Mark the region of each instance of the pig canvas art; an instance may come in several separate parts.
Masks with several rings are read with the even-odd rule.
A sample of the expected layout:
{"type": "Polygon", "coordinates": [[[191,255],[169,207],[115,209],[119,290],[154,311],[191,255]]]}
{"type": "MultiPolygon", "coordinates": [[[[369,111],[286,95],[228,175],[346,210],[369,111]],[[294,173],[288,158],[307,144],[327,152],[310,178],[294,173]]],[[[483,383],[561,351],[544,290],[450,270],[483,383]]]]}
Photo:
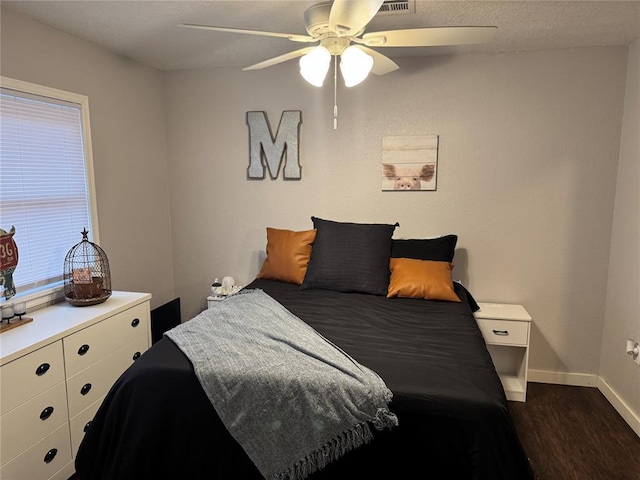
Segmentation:
{"type": "Polygon", "coordinates": [[[421,136],[395,136],[383,137],[382,168],[382,191],[388,191],[436,191],[438,140],[438,135],[423,135],[421,136]]]}
{"type": "MultiPolygon", "coordinates": [[[[427,188],[429,183],[433,178],[435,173],[435,165],[431,164],[418,165],[412,164],[402,164],[398,165],[388,164],[383,164],[383,173],[387,180],[393,182],[393,190],[423,190],[423,182],[427,188]]],[[[390,189],[388,184],[386,190],[390,189]]]]}

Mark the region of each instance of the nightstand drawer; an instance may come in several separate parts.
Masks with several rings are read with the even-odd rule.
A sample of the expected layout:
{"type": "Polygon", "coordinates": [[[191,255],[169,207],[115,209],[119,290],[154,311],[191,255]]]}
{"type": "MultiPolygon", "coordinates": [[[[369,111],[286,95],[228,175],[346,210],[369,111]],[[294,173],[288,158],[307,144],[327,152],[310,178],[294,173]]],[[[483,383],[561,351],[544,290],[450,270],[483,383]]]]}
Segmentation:
{"type": "Polygon", "coordinates": [[[0,391],[0,411],[2,415],[64,380],[65,376],[61,340],[48,345],[2,366],[0,372],[2,387],[0,391]]]}
{"type": "Polygon", "coordinates": [[[476,320],[487,344],[508,345],[515,345],[528,346],[528,341],[529,323],[516,321],[489,319],[479,319],[476,320]]]}
{"type": "Polygon", "coordinates": [[[148,304],[144,303],[129,309],[91,326],[64,339],[64,349],[66,372],[67,377],[73,376],[116,350],[121,346],[139,337],[148,338],[149,324],[149,315],[148,304]]]}

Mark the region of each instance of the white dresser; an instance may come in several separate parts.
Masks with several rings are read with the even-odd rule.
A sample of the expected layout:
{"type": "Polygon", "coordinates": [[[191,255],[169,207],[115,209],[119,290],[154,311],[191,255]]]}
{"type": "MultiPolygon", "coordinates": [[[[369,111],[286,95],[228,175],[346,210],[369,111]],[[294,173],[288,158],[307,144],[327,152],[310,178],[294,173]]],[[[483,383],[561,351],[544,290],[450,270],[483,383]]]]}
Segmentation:
{"type": "Polygon", "coordinates": [[[115,380],[151,345],[150,312],[150,293],[114,292],[105,302],[94,306],[76,307],[65,302],[27,314],[34,318],[32,322],[2,333],[0,339],[0,479],[5,480],[31,480],[48,479],[65,480],[75,473],[73,460],[86,428],[115,380]]]}

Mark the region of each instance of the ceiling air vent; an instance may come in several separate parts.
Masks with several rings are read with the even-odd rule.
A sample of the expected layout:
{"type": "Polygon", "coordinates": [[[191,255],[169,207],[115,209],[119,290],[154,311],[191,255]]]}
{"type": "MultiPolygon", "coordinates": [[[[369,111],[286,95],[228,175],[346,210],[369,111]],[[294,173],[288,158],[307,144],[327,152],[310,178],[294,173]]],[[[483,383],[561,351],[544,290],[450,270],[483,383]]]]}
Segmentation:
{"type": "Polygon", "coordinates": [[[383,15],[400,14],[408,14],[415,13],[415,0],[390,0],[384,2],[377,13],[383,15]]]}

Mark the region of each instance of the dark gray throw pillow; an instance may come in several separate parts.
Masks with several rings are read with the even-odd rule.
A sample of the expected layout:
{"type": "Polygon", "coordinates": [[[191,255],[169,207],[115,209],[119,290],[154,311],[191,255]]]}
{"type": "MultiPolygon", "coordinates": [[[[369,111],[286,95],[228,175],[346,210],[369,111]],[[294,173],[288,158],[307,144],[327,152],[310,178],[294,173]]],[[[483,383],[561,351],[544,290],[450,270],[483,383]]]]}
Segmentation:
{"type": "Polygon", "coordinates": [[[421,239],[394,239],[392,243],[392,252],[391,256],[394,258],[407,258],[436,261],[453,262],[458,235],[450,234],[435,238],[421,239]]]}
{"type": "Polygon", "coordinates": [[[391,255],[392,236],[397,224],[370,224],[338,222],[311,217],[314,227],[317,231],[305,277],[300,289],[322,289],[343,292],[359,292],[386,296],[390,277],[389,263],[391,255]]]}

